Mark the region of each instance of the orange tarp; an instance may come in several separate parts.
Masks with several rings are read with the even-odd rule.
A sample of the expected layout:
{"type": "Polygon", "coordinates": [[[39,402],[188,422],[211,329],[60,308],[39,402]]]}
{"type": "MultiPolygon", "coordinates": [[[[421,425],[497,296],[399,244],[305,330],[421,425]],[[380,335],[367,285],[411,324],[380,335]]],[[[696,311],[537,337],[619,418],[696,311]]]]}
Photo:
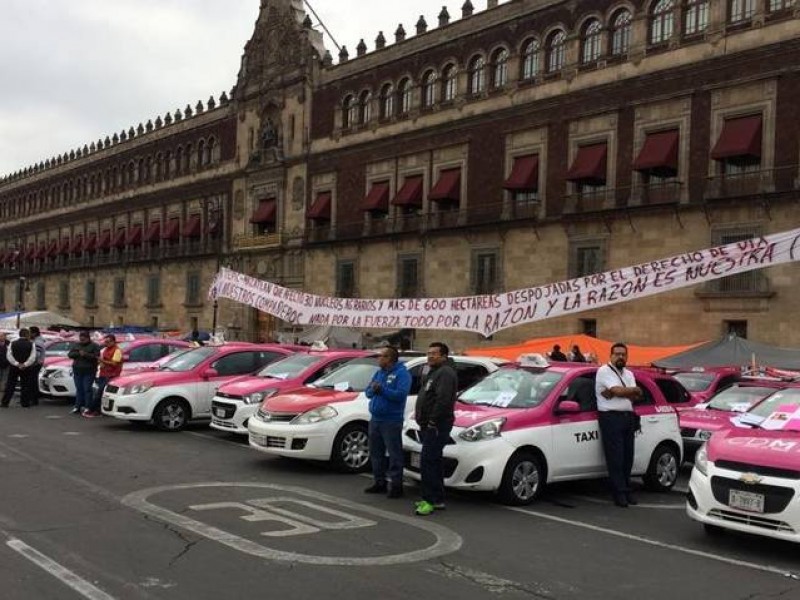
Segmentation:
{"type": "MultiPolygon", "coordinates": [[[[577,344],[587,360],[591,360],[590,353],[598,363],[605,363],[609,359],[612,342],[580,334],[575,335],[551,337],[528,340],[520,344],[500,347],[477,347],[466,350],[464,354],[474,356],[484,356],[504,358],[508,360],[516,361],[521,354],[530,353],[538,353],[545,356],[552,350],[554,345],[558,344],[564,354],[569,355],[573,345],[577,344]]],[[[629,353],[628,364],[633,365],[649,365],[655,361],[687,350],[703,343],[700,342],[683,346],[662,347],[656,346],[639,346],[628,344],[629,353]]]]}

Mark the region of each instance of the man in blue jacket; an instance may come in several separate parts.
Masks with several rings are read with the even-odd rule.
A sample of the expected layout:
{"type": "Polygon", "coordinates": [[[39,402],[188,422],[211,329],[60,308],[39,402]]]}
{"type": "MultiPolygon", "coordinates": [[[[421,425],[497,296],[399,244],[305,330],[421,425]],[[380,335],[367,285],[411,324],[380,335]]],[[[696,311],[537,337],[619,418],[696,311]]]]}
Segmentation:
{"type": "Polygon", "coordinates": [[[369,433],[370,455],[374,479],[374,483],[363,491],[370,494],[387,493],[389,498],[400,498],[403,494],[402,476],[403,472],[402,431],[407,398],[411,385],[411,377],[404,364],[399,362],[397,348],[388,346],[380,350],[378,361],[380,368],[375,374],[365,392],[370,401],[369,406],[370,416],[369,433]],[[385,458],[387,451],[389,455],[388,470],[385,458]],[[387,488],[387,477],[391,486],[387,488]]]}

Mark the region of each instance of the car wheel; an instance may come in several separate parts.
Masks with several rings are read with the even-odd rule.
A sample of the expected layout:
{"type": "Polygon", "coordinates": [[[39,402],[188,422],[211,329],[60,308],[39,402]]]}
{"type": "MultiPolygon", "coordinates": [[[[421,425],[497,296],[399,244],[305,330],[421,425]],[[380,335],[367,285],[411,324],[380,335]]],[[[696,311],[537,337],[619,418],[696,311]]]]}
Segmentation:
{"type": "Polygon", "coordinates": [[[189,420],[190,410],[189,406],[185,400],[178,398],[168,398],[159,403],[153,413],[153,421],[157,428],[163,431],[177,432],[183,429],[189,420]]]}
{"type": "Polygon", "coordinates": [[[503,503],[513,505],[526,505],[532,503],[541,493],[546,483],[546,474],[541,459],[532,452],[519,452],[511,457],[505,469],[498,493],[499,498],[503,503]]]}
{"type": "Polygon", "coordinates": [[[657,492],[667,492],[674,486],[677,480],[679,472],[680,458],[678,452],[670,444],[661,444],[655,450],[651,458],[647,471],[643,477],[645,487],[649,490],[657,492]]]}
{"type": "Polygon", "coordinates": [[[337,435],[334,442],[332,451],[331,462],[336,469],[344,472],[353,473],[363,472],[368,469],[370,460],[369,453],[369,439],[367,427],[363,424],[353,423],[342,428],[337,435]]]}

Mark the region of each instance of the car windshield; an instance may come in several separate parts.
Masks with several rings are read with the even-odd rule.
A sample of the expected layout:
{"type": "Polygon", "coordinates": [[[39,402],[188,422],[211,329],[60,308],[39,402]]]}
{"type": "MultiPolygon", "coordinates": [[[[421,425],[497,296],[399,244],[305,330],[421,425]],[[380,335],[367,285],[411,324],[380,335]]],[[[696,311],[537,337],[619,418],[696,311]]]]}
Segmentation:
{"type": "Polygon", "coordinates": [[[359,358],[351,361],[322,378],[316,380],[313,384],[314,387],[333,389],[340,391],[351,391],[362,392],[366,389],[374,374],[379,368],[377,358],[359,358]]]}
{"type": "Polygon", "coordinates": [[[723,391],[717,394],[712,398],[707,407],[708,409],[735,412],[744,412],[760,400],[776,390],[776,388],[751,386],[744,387],[734,386],[723,391]]]}
{"type": "Polygon", "coordinates": [[[214,347],[201,347],[199,348],[190,349],[184,353],[177,354],[170,360],[162,365],[160,370],[178,372],[186,372],[190,371],[196,367],[207,358],[217,353],[218,349],[214,347]]]}
{"type": "Polygon", "coordinates": [[[259,377],[268,377],[285,380],[296,377],[307,368],[322,361],[322,357],[308,354],[296,354],[270,364],[256,374],[259,377]]]}
{"type": "Polygon", "coordinates": [[[530,371],[523,369],[500,369],[466,390],[459,397],[460,401],[467,404],[493,406],[508,408],[529,408],[537,406],[543,402],[557,383],[563,378],[563,374],[552,371],[530,371]]]}
{"type": "Polygon", "coordinates": [[[677,373],[673,376],[690,392],[702,392],[707,390],[711,385],[715,378],[714,373],[677,373]]]}
{"type": "Polygon", "coordinates": [[[72,346],[73,342],[65,341],[60,342],[55,342],[46,347],[45,354],[47,356],[51,356],[66,355],[72,346]]]}
{"type": "MultiPolygon", "coordinates": [[[[780,390],[767,397],[748,411],[748,422],[753,422],[762,421],[762,426],[766,426],[766,422],[769,417],[775,417],[774,413],[793,413],[800,409],[800,389],[796,388],[780,390]]],[[[800,424],[797,417],[791,418],[784,420],[795,425],[790,428],[796,430],[800,428],[800,424]]],[[[775,426],[774,429],[781,429],[782,427],[775,426]]]]}

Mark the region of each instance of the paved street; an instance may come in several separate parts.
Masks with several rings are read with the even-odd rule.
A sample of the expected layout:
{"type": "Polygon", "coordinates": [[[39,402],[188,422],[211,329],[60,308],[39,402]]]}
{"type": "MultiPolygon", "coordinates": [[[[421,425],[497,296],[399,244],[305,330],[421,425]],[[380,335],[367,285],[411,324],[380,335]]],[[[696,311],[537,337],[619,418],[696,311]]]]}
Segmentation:
{"type": "MultiPolygon", "coordinates": [[[[711,539],[684,515],[682,493],[659,495],[640,493],[641,506],[618,510],[607,502],[600,482],[553,486],[543,500],[528,508],[508,508],[481,494],[450,494],[447,511],[425,519],[412,516],[413,487],[405,500],[363,495],[368,478],[337,474],[322,466],[270,458],[250,450],[244,442],[199,425],[175,435],[104,418],[91,420],[70,416],[66,405],[45,401],[43,406],[25,410],[16,405],[0,412],[0,585],[3,600],[189,598],[483,598],[693,598],[716,599],[800,597],[800,554],[796,545],[733,534],[711,539]]],[[[686,489],[687,472],[678,487],[686,489]]]]}

